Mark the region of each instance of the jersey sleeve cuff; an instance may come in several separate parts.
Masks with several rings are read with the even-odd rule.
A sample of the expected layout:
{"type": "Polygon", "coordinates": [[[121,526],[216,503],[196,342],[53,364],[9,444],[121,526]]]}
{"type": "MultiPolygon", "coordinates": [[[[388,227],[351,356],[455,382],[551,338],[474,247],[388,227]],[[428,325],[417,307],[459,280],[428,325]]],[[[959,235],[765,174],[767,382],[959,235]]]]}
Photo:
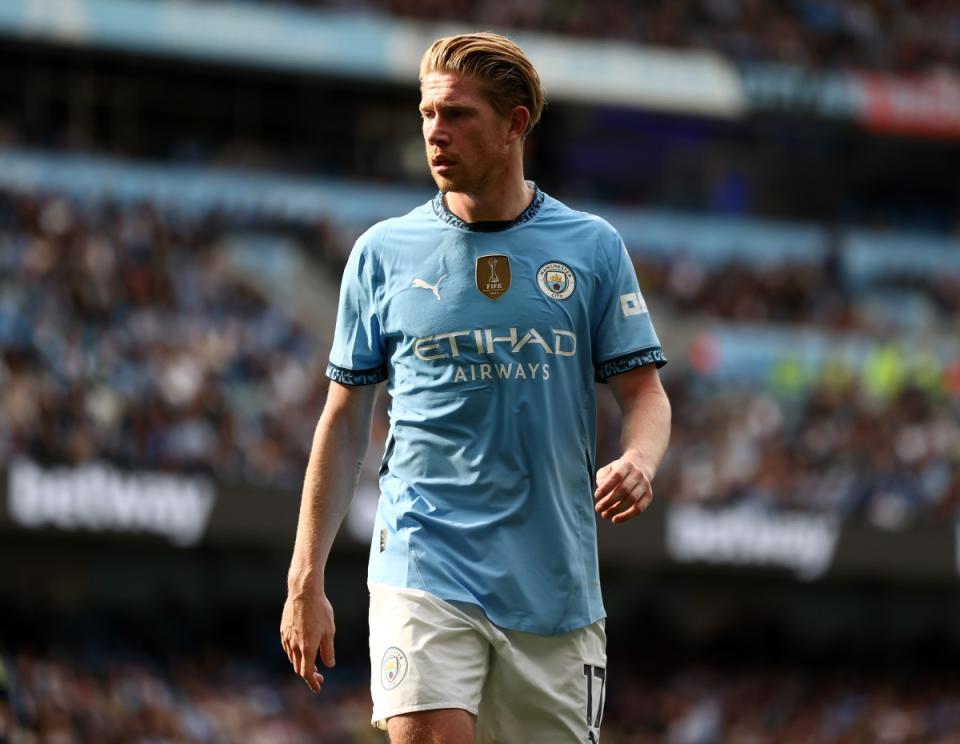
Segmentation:
{"type": "Polygon", "coordinates": [[[374,384],[384,381],[388,378],[386,365],[382,365],[373,368],[358,370],[353,370],[338,366],[332,363],[328,363],[326,371],[326,376],[335,382],[349,386],[358,386],[374,384]]]}
{"type": "Polygon", "coordinates": [[[595,365],[595,381],[605,383],[612,377],[638,367],[654,364],[659,368],[663,367],[668,361],[661,346],[654,346],[629,353],[595,365]]]}

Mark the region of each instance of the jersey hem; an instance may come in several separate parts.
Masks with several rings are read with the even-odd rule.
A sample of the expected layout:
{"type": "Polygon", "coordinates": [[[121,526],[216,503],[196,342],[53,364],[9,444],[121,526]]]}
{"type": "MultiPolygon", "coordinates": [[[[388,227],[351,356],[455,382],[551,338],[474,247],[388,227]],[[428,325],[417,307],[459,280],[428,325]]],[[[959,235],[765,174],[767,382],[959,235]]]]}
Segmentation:
{"type": "Polygon", "coordinates": [[[636,368],[650,364],[656,364],[658,369],[664,366],[668,361],[660,346],[653,346],[629,353],[595,365],[595,382],[606,383],[609,378],[636,368]]]}
{"type": "Polygon", "coordinates": [[[556,625],[547,625],[540,623],[521,623],[499,613],[492,613],[472,596],[465,593],[441,593],[422,586],[410,586],[400,582],[395,583],[380,577],[374,579],[368,575],[368,590],[373,584],[392,588],[425,593],[443,602],[468,604],[478,608],[490,622],[499,628],[526,633],[545,636],[556,636],[586,627],[606,618],[607,614],[599,597],[588,601],[593,606],[600,605],[599,611],[589,612],[589,606],[587,613],[580,618],[556,625]]]}
{"type": "Polygon", "coordinates": [[[387,367],[384,365],[377,367],[360,370],[353,370],[336,365],[331,362],[327,364],[326,376],[333,381],[348,386],[360,386],[379,383],[388,379],[387,367]]]}

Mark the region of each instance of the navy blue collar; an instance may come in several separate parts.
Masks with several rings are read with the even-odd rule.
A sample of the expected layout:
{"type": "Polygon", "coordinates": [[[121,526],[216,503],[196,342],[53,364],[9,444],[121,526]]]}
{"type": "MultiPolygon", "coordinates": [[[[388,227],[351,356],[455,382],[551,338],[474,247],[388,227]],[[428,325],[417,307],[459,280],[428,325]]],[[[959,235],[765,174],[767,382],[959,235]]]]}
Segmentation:
{"type": "Polygon", "coordinates": [[[534,197],[522,213],[512,220],[492,221],[482,221],[470,223],[464,221],[451,212],[446,205],[443,193],[438,191],[432,202],[433,210],[437,217],[452,226],[471,232],[497,232],[511,228],[529,221],[537,215],[545,199],[544,193],[532,182],[528,182],[534,190],[534,197]]]}

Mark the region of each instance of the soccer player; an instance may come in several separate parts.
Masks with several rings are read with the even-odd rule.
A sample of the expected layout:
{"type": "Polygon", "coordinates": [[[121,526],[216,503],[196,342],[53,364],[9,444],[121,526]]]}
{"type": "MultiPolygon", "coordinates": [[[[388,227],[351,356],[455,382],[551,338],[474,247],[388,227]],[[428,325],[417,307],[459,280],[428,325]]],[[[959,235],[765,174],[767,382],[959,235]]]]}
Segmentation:
{"type": "Polygon", "coordinates": [[[334,666],[334,614],[323,588],[328,552],[352,497],[368,441],[377,390],[385,380],[391,393],[390,430],[380,474],[381,494],[369,558],[371,686],[374,724],[386,729],[393,744],[550,743],[597,742],[607,684],[603,606],[598,575],[595,514],[620,524],[642,513],[652,498],[651,481],[668,444],[671,411],[656,370],[666,362],[622,240],[606,221],[568,208],[523,178],[523,141],[539,118],[544,102],[538,74],[520,47],[500,35],[481,33],[439,39],[424,54],[420,68],[422,128],[429,165],[439,191],[432,200],[402,217],[378,223],[357,240],[343,276],[336,331],[327,374],[332,380],[308,464],[281,628],[282,643],[295,669],[315,692],[324,683],[315,661],[334,666]],[[622,457],[595,471],[596,381],[609,383],[623,414],[622,457]]]}

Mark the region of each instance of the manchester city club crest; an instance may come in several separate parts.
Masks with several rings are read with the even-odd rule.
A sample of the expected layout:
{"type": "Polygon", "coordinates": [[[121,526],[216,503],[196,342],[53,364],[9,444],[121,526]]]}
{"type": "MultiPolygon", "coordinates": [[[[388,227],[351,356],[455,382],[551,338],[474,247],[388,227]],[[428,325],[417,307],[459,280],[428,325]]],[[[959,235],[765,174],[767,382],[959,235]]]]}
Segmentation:
{"type": "Polygon", "coordinates": [[[408,661],[406,656],[402,650],[396,647],[389,647],[386,651],[383,658],[381,666],[381,683],[384,689],[389,690],[395,689],[403,680],[406,674],[408,667],[408,661]]]}
{"type": "Polygon", "coordinates": [[[545,294],[555,300],[564,300],[573,294],[576,284],[575,276],[572,270],[565,264],[558,262],[549,262],[540,267],[538,274],[538,285],[545,294]]]}
{"type": "Polygon", "coordinates": [[[509,257],[501,254],[480,256],[476,260],[476,286],[484,295],[493,300],[497,300],[509,289],[511,281],[511,270],[509,257]]]}

